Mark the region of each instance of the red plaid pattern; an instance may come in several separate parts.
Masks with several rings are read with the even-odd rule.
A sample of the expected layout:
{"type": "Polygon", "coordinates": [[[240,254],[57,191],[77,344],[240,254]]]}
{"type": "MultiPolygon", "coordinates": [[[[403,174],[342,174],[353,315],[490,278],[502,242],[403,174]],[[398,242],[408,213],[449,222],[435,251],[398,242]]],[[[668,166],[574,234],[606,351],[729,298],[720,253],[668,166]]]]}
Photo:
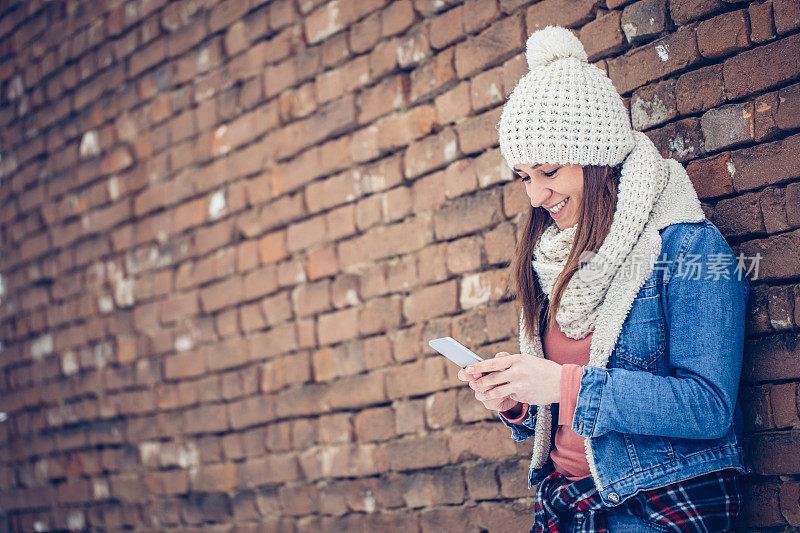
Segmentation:
{"type": "Polygon", "coordinates": [[[666,532],[726,532],[735,530],[735,522],[742,507],[741,473],[734,469],[723,469],[659,488],[642,491],[613,509],[605,506],[601,499],[591,476],[570,483],[560,472],[553,472],[539,483],[534,507],[535,515],[531,533],[556,533],[567,530],[576,515],[581,515],[582,521],[570,530],[577,532],[608,532],[607,512],[620,512],[632,514],[641,518],[666,532]]]}

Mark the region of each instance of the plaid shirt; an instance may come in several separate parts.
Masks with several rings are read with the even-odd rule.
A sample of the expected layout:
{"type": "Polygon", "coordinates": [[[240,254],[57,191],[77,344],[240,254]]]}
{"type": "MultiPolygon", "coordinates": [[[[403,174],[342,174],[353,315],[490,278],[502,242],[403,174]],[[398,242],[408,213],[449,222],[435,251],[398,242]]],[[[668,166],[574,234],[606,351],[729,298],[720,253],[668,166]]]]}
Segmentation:
{"type": "Polygon", "coordinates": [[[576,514],[581,513],[585,519],[569,531],[580,532],[608,532],[606,513],[610,508],[614,512],[625,512],[639,517],[665,531],[685,532],[732,531],[743,502],[740,484],[741,474],[734,469],[723,469],[659,488],[640,492],[616,507],[608,508],[602,503],[591,475],[570,483],[560,472],[553,472],[539,483],[534,507],[535,521],[530,533],[556,533],[567,530],[576,514]]]}

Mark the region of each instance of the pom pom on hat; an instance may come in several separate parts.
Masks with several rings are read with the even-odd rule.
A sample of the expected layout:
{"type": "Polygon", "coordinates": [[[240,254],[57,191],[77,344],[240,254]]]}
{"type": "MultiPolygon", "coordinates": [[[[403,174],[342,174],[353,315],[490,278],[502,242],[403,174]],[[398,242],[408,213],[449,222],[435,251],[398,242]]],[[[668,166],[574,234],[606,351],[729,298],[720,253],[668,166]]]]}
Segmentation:
{"type": "Polygon", "coordinates": [[[580,40],[568,29],[558,26],[548,26],[531,34],[526,43],[526,56],[529,69],[547,65],[554,61],[569,57],[573,57],[582,61],[588,63],[588,57],[580,40]]]}
{"type": "Polygon", "coordinates": [[[506,101],[497,127],[501,152],[510,169],[519,164],[551,163],[608,166],[620,164],[635,146],[635,140],[628,112],[612,81],[603,70],[588,62],[588,56],[581,42],[569,29],[558,26],[548,26],[531,34],[526,42],[526,58],[530,69],[519,81],[506,101]]]}

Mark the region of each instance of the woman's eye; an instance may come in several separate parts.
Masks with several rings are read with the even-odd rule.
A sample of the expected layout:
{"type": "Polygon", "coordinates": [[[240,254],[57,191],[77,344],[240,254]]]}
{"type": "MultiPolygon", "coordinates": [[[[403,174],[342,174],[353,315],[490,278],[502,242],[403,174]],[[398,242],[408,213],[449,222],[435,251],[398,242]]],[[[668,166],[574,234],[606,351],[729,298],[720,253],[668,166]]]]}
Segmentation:
{"type": "Polygon", "coordinates": [[[521,179],[522,182],[528,181],[530,178],[527,176],[522,176],[521,179]]]}
{"type": "Polygon", "coordinates": [[[556,169],[550,172],[551,173],[543,172],[543,173],[545,176],[550,177],[554,175],[558,170],[559,169],[556,169]]]}

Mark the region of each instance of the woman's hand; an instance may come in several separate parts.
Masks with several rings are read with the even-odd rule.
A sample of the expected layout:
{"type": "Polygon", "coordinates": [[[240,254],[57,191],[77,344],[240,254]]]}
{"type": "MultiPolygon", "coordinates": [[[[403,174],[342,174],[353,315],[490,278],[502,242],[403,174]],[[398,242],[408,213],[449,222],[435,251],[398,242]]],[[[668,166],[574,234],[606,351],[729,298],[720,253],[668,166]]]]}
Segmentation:
{"type": "MultiPolygon", "coordinates": [[[[494,358],[471,364],[459,372],[459,378],[463,380],[462,374],[474,376],[469,386],[474,389],[479,400],[478,391],[488,402],[508,400],[540,406],[560,402],[561,365],[553,361],[527,354],[510,354],[506,352],[499,352],[494,358]],[[474,378],[486,372],[493,372],[477,379],[474,378]]],[[[507,403],[503,407],[510,408],[514,405],[507,403]]]]}
{"type": "MultiPolygon", "coordinates": [[[[508,411],[520,405],[520,402],[507,397],[493,398],[488,398],[485,393],[493,387],[483,388],[479,389],[476,384],[482,373],[478,371],[469,374],[463,368],[458,371],[458,378],[463,381],[468,381],[470,386],[475,392],[475,398],[482,403],[487,409],[500,412],[508,411]]],[[[501,357],[508,354],[504,352],[496,355],[495,357],[501,357]]]]}

